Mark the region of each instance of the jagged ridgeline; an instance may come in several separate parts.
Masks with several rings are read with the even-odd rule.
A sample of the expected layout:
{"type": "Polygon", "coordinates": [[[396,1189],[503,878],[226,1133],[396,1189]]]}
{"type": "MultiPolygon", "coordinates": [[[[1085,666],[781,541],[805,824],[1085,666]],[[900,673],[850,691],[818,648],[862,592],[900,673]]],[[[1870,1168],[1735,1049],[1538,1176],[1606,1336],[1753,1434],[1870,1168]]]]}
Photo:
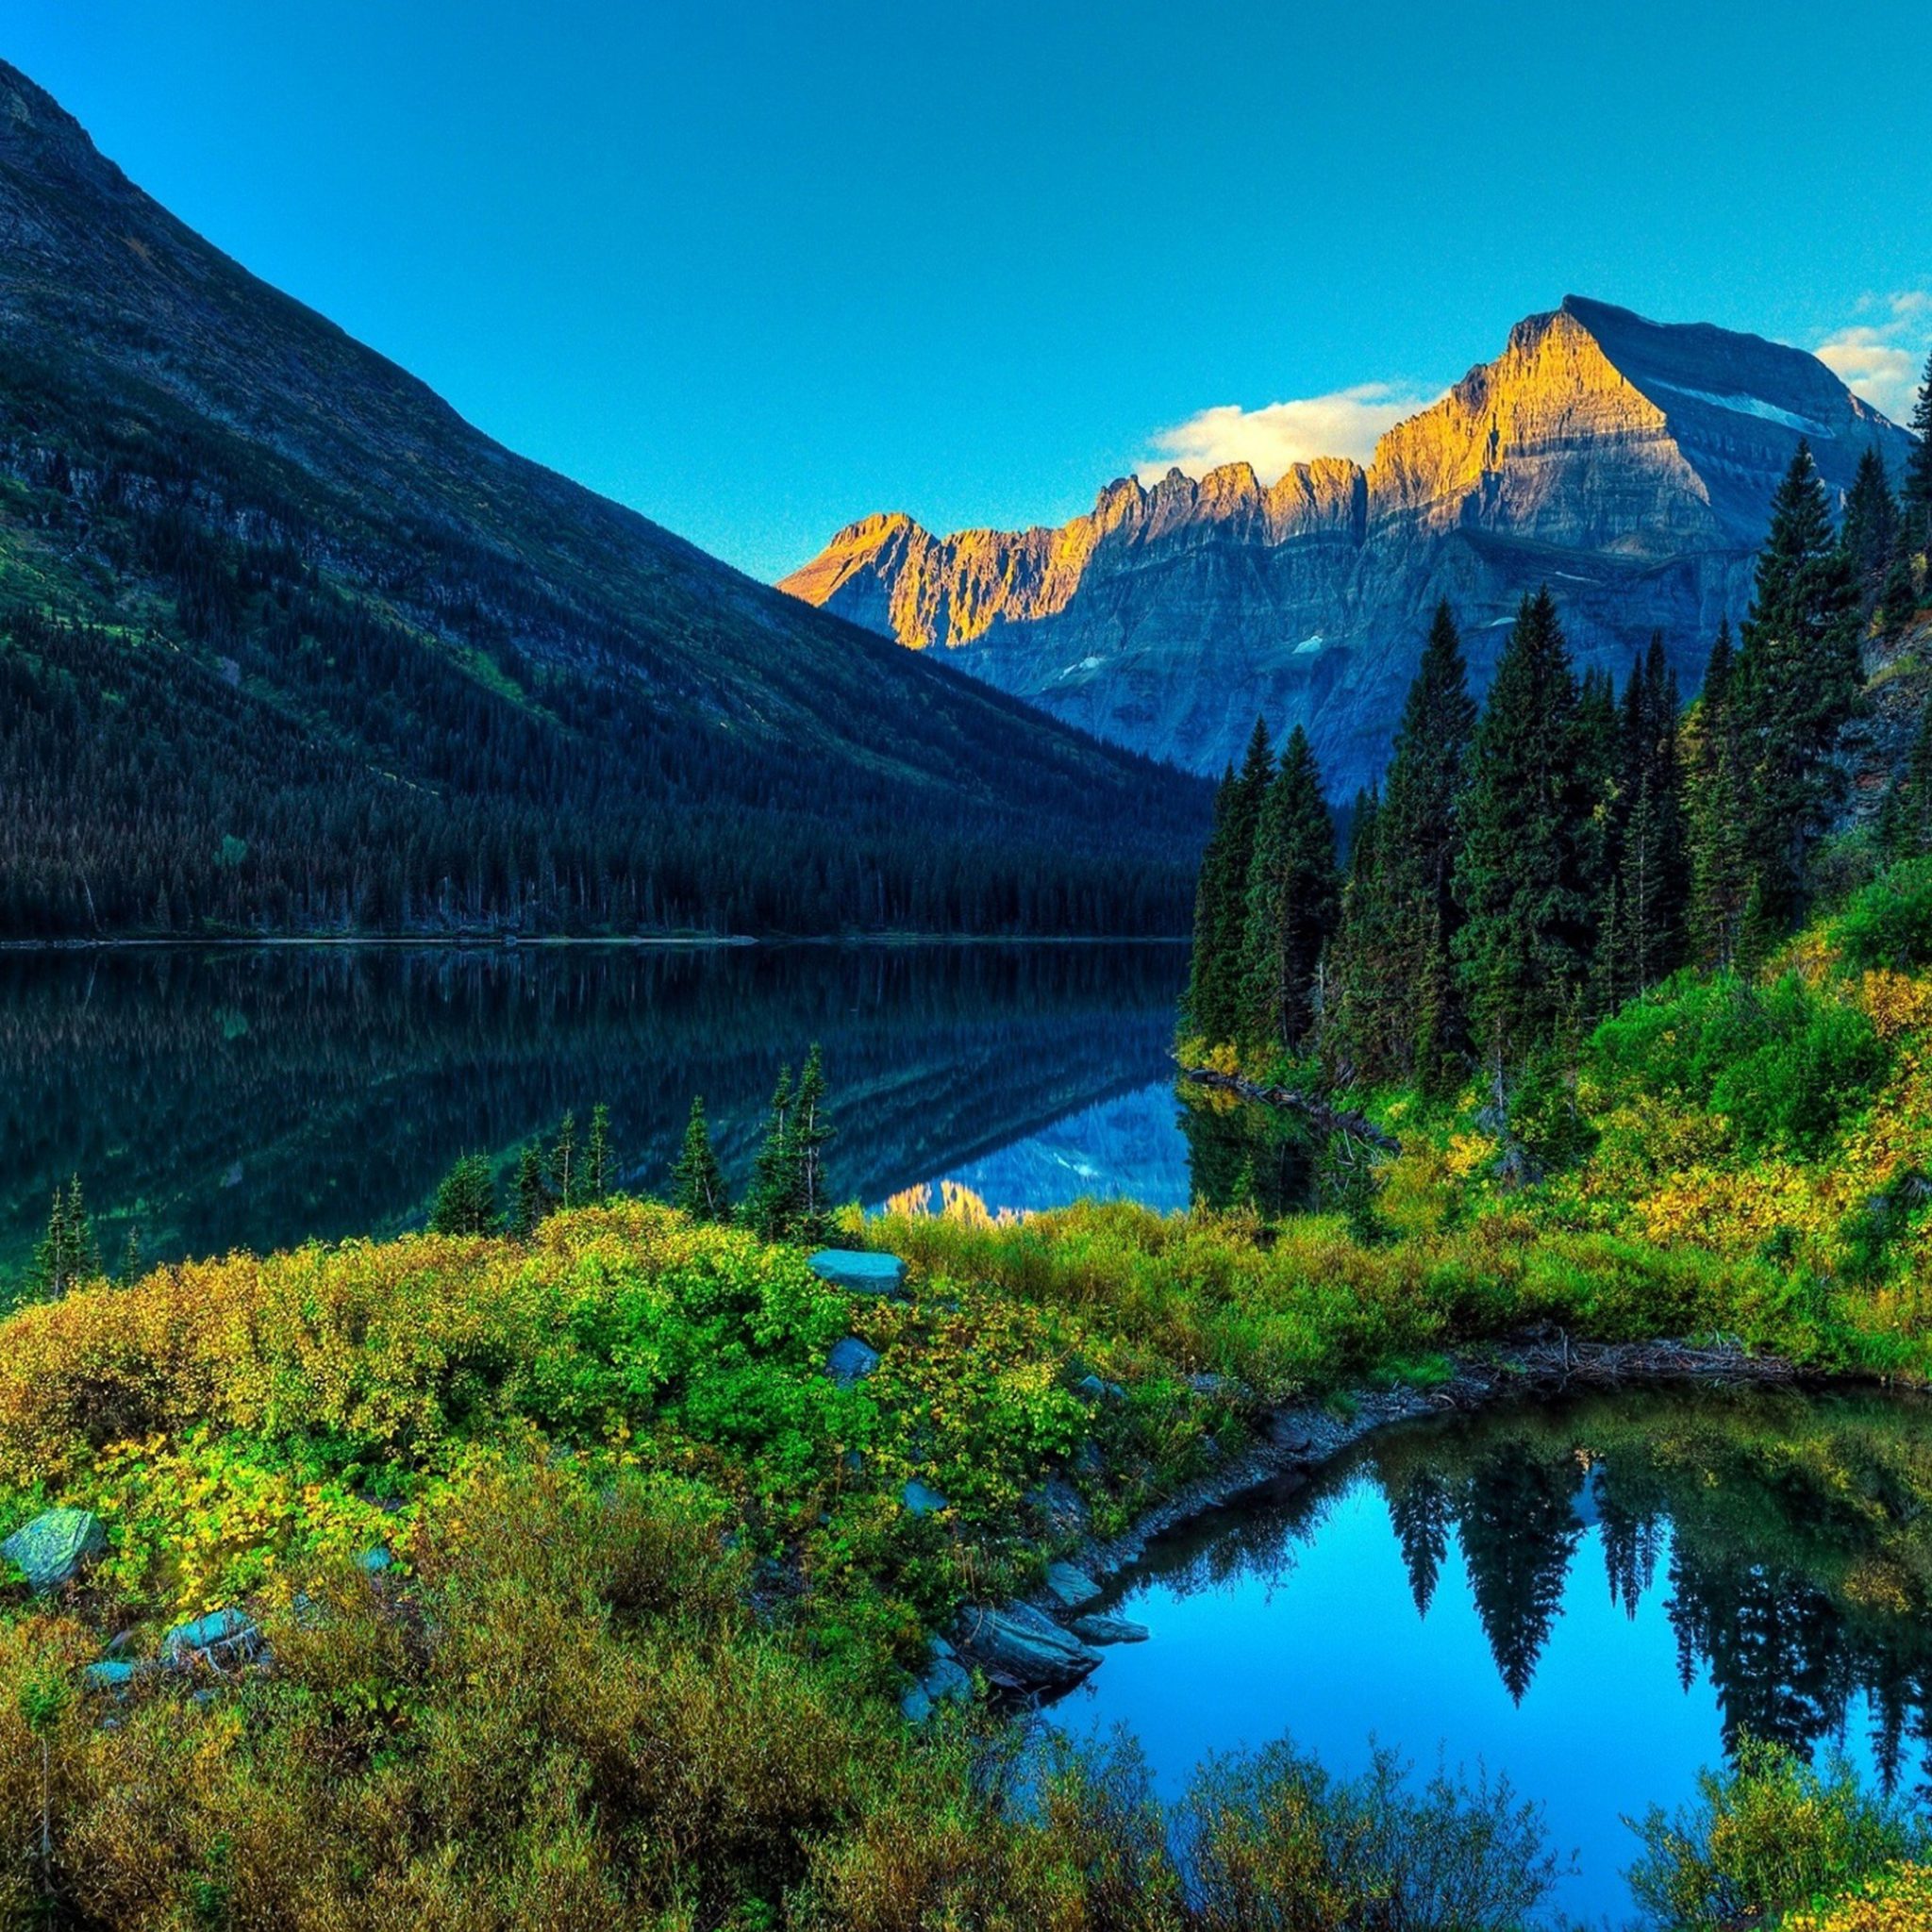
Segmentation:
{"type": "Polygon", "coordinates": [[[1488,686],[1523,595],[1550,584],[1581,672],[1622,674],[1657,630],[1686,695],[1693,692],[1722,619],[1742,619],[1774,492],[1803,438],[1833,499],[1849,495],[1870,453],[1900,479],[1912,441],[1805,351],[1704,325],[1657,325],[1607,303],[1574,296],[1513,328],[1504,352],[1381,439],[1367,467],[1335,457],[1294,465],[1265,485],[1248,464],[1108,484],[1091,511],[1059,527],[932,535],[901,513],[862,519],[784,582],[797,596],[950,660],[1107,738],[1214,774],[1237,760],[1258,711],[1278,735],[1302,725],[1339,802],[1383,771],[1430,610],[1445,596],[1457,609],[1474,689],[1488,686]]]}
{"type": "Polygon", "coordinates": [[[236,266],[129,183],[44,92],[0,63],[0,937],[335,928],[420,930],[508,924],[550,929],[1180,931],[1208,807],[1196,782],[1069,731],[1027,708],[747,579],[640,517],[509,453],[463,423],[422,384],[236,266]]]}

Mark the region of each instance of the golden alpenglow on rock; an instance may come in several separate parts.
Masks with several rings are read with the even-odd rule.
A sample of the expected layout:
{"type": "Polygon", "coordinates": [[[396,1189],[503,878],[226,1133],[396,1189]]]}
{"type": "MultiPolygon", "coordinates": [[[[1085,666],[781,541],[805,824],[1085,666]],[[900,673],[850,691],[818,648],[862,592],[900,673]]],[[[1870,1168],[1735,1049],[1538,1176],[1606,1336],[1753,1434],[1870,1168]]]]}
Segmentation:
{"type": "Polygon", "coordinates": [[[966,670],[1102,736],[1211,774],[1238,757],[1256,715],[1307,730],[1336,796],[1344,798],[1381,769],[1431,609],[1447,595],[1463,623],[1474,682],[1484,686],[1520,597],[1548,580],[1581,667],[1623,672],[1657,629],[1685,689],[1694,689],[1720,620],[1742,618],[1773,491],[1803,437],[1830,491],[1848,491],[1861,454],[1874,445],[1898,475],[1912,441],[1809,353],[1712,326],[1660,325],[1607,304],[1570,295],[1557,309],[1519,323],[1502,354],[1380,439],[1367,469],[1341,457],[1294,464],[1265,487],[1248,463],[1108,484],[1091,511],[1060,527],[934,537],[902,512],[856,522],[779,587],[917,649],[946,645],[966,670]]]}

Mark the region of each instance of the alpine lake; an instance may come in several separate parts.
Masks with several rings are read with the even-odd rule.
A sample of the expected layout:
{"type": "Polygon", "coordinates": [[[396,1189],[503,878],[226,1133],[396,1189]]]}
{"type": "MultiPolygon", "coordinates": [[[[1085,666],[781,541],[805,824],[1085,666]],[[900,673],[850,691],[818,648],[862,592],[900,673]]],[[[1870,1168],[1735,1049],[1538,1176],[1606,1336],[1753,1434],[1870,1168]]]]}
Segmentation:
{"type": "MultiPolygon", "coordinates": [[[[420,1226],[439,1177],[459,1154],[485,1149],[507,1169],[524,1142],[606,1103],[625,1187],[661,1188],[692,1097],[702,1093],[730,1177],[744,1180],[779,1068],[822,1043],[839,1130],[830,1154],[839,1192],[870,1205],[967,1190],[991,1210],[1052,1208],[1084,1196],[1134,1198],[1163,1212],[1248,1191],[1279,1213],[1317,1197],[1317,1152],[1240,1110],[1193,1116],[1175,1100],[1169,1052],[1186,951],[1162,945],[215,948],[0,953],[0,1284],[24,1271],[56,1183],[80,1175],[110,1263],[133,1240],[144,1263],[420,1226]]],[[[1932,1796],[1932,1630],[1910,1610],[1932,1566],[1932,1407],[1868,1392],[1648,1389],[1402,1425],[1369,1438],[1307,1482],[1255,1491],[1160,1539],[1097,1605],[1149,1627],[1044,1716],[1073,1734],[1131,1732],[1161,1790],[1175,1795],[1204,1755],[1288,1738],[1342,1776],[1363,1770],[1376,1742],[1428,1772],[1461,1765],[1542,1803],[1551,1845],[1569,1866],[1553,1906],[1575,1924],[1623,1925],[1632,1914],[1622,1874],[1640,1849],[1626,1820],[1682,1801],[1745,1732],[1849,1759],[1874,1787],[1932,1796]]]]}

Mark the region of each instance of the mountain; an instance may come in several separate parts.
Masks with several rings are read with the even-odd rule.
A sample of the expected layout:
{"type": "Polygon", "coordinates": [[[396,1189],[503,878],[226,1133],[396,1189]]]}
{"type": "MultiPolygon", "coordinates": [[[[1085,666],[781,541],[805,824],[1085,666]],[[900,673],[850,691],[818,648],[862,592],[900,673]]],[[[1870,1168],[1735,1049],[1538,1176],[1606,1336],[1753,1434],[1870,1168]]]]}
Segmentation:
{"type": "Polygon", "coordinates": [[[47,93],[0,63],[0,937],[225,930],[455,929],[829,931],[906,927],[1009,931],[1183,930],[1208,805],[1199,782],[1081,736],[975,681],[748,579],[662,529],[491,442],[408,375],[242,270],[129,183],[47,93]]]}
{"type": "Polygon", "coordinates": [[[1662,630],[1684,685],[1694,690],[1720,618],[1742,616],[1773,491],[1803,436],[1831,488],[1848,489],[1861,451],[1875,442],[1896,475],[1912,441],[1807,353],[1707,325],[1665,325],[1574,295],[1513,328],[1504,353],[1382,438],[1367,469],[1339,458],[1297,464],[1265,489],[1244,462],[1192,479],[1175,469],[1150,488],[1129,478],[1108,484],[1091,512],[1060,527],[934,537],[902,514],[854,523],[780,588],[923,651],[936,646],[991,684],[1116,741],[1212,773],[1238,756],[1258,710],[1278,733],[1298,721],[1309,728],[1332,791],[1345,797],[1381,769],[1433,605],[1447,595],[1462,623],[1475,680],[1485,681],[1523,592],[1550,583],[1580,660],[1623,674],[1653,631],[1662,630]]]}

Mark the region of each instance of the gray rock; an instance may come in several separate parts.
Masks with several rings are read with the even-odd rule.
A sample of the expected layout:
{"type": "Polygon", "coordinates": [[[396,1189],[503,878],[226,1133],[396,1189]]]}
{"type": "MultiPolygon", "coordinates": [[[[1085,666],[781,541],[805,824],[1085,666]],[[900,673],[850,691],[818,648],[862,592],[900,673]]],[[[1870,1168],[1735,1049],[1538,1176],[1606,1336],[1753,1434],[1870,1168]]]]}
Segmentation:
{"type": "Polygon", "coordinates": [[[958,1641],[962,1657],[976,1665],[991,1681],[1005,1688],[1024,1692],[1063,1690],[1082,1681],[1100,1663],[1100,1657],[1041,1610],[1017,1602],[1001,1608],[969,1608],[961,1613],[958,1641]]]}
{"type": "Polygon", "coordinates": [[[108,1657],[88,1665],[82,1673],[84,1685],[89,1689],[108,1690],[118,1694],[125,1691],[146,1667],[137,1660],[108,1657]]]}
{"type": "Polygon", "coordinates": [[[942,1510],[948,1507],[948,1498],[917,1478],[911,1478],[907,1481],[902,1490],[902,1504],[914,1516],[925,1516],[942,1510]]]}
{"type": "Polygon", "coordinates": [[[1090,1439],[1082,1442],[1074,1454],[1074,1468],[1083,1475],[1099,1475],[1105,1472],[1105,1457],[1098,1445],[1090,1439]]]}
{"type": "Polygon", "coordinates": [[[1115,1404],[1125,1399],[1125,1390],[1120,1383],[1104,1380],[1096,1374],[1090,1373],[1080,1377],[1073,1386],[1074,1391],[1084,1400],[1094,1403],[1105,1401],[1115,1404]]]}
{"type": "Polygon", "coordinates": [[[1085,1528],[1091,1514],[1076,1489],[1065,1475],[1056,1472],[1044,1483],[1026,1492],[1024,1501],[1042,1515],[1056,1529],[1072,1530],[1085,1528]]]}
{"type": "Polygon", "coordinates": [[[0,1542],[0,1555],[19,1567],[31,1589],[40,1594],[68,1583],[85,1562],[106,1548],[106,1533],[98,1518],[89,1511],[58,1507],[42,1513],[0,1542]]]}
{"type": "Polygon", "coordinates": [[[904,1693],[900,1701],[900,1709],[907,1722],[915,1725],[923,1724],[930,1719],[933,1709],[932,1701],[920,1685],[914,1685],[904,1693]]]}
{"type": "Polygon", "coordinates": [[[1090,1645],[1100,1646],[1145,1641],[1152,1635],[1146,1626],[1110,1613],[1093,1613],[1075,1619],[1070,1626],[1074,1635],[1090,1645]]]}
{"type": "Polygon", "coordinates": [[[392,1553],[385,1546],[377,1545],[362,1551],[357,1559],[358,1567],[366,1574],[373,1576],[386,1573],[393,1564],[392,1553]]]}
{"type": "Polygon", "coordinates": [[[229,1607],[171,1628],[162,1640],[162,1659],[173,1667],[186,1669],[202,1662],[217,1669],[254,1660],[261,1652],[259,1626],[242,1608],[229,1607]]]}
{"type": "Polygon", "coordinates": [[[850,1388],[874,1374],[879,1366],[881,1358],[878,1353],[858,1337],[847,1336],[833,1344],[827,1355],[824,1373],[841,1388],[850,1388]]]}
{"type": "Polygon", "coordinates": [[[906,1276],[906,1264],[898,1257],[867,1251],[826,1249],[810,1256],[807,1266],[823,1281],[856,1294],[896,1296],[903,1292],[906,1276]]]}
{"type": "Polygon", "coordinates": [[[1047,1566],[1044,1581],[1045,1591],[1062,1609],[1075,1609],[1101,1595],[1101,1587],[1089,1575],[1071,1563],[1057,1560],[1047,1566]]]}

